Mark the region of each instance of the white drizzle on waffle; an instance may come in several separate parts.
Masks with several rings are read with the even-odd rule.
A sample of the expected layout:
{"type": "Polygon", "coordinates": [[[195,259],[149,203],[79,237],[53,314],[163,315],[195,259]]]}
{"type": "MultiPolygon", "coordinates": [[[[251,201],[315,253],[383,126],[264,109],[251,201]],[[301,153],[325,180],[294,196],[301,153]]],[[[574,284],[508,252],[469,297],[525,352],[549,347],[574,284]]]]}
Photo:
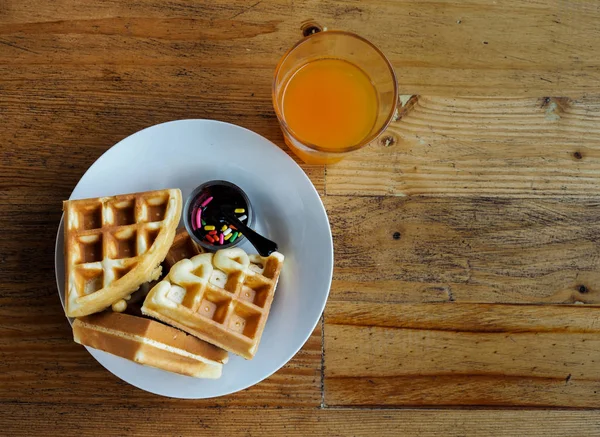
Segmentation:
{"type": "Polygon", "coordinates": [[[181,260],[173,266],[166,279],[158,283],[149,293],[142,308],[142,313],[174,326],[233,353],[251,359],[256,352],[269,312],[284,259],[281,253],[275,252],[267,257],[252,255],[248,256],[241,248],[218,250],[214,255],[209,253],[198,255],[190,259],[181,260]]]}

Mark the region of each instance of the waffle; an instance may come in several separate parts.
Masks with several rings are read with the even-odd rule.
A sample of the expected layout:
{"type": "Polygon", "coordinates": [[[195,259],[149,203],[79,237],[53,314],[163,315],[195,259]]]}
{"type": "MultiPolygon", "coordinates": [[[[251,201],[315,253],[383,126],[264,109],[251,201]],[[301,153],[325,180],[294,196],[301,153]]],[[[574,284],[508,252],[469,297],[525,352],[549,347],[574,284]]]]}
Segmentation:
{"type": "Polygon", "coordinates": [[[227,363],[228,355],[225,351],[176,329],[162,324],[156,321],[130,315],[108,312],[103,312],[76,319],[73,325],[73,333],[75,342],[107,352],[142,364],[185,375],[202,378],[220,378],[222,371],[223,363],[227,363]]]}
{"type": "Polygon", "coordinates": [[[141,307],[142,303],[149,292],[161,279],[153,280],[143,283],[137,290],[123,298],[113,303],[111,306],[112,312],[125,312],[136,315],[141,315],[141,307]],[[126,311],[132,309],[134,311],[126,311]]]}
{"type": "Polygon", "coordinates": [[[164,266],[168,272],[179,260],[193,257],[204,252],[204,250],[197,245],[192,239],[186,229],[182,227],[177,233],[164,261],[164,266]]]}
{"type": "Polygon", "coordinates": [[[177,189],[171,189],[101,198],[67,201],[63,205],[65,216],[65,236],[66,312],[68,317],[79,317],[100,311],[129,295],[144,283],[159,278],[161,271],[160,265],[172,243],[181,213],[181,192],[177,189]]]}
{"type": "Polygon", "coordinates": [[[166,279],[158,283],[147,296],[142,307],[142,313],[181,329],[195,336],[245,358],[250,360],[255,355],[269,312],[284,259],[283,255],[276,252],[265,258],[255,255],[248,256],[241,248],[219,250],[214,254],[207,253],[183,260],[174,265],[166,279]]]}
{"type": "Polygon", "coordinates": [[[114,312],[127,312],[128,314],[141,315],[141,304],[151,289],[161,280],[163,275],[168,272],[175,263],[182,259],[189,258],[204,252],[204,250],[195,244],[186,230],[183,228],[178,230],[171,246],[162,264],[163,268],[159,279],[144,283],[140,286],[138,290],[118,301],[113,303],[111,307],[114,312]]]}

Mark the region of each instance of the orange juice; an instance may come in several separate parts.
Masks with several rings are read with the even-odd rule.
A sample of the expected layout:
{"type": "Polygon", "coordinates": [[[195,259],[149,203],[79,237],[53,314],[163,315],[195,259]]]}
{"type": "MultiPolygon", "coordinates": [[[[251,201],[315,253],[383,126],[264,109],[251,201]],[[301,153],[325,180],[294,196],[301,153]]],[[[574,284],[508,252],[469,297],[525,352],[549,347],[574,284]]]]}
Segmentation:
{"type": "Polygon", "coordinates": [[[282,103],[283,117],[290,130],[303,142],[329,149],[342,149],[357,145],[368,136],[375,124],[378,112],[378,104],[377,93],[370,79],[360,68],[349,62],[337,59],[320,59],[303,64],[292,75],[283,88],[282,103]]]}

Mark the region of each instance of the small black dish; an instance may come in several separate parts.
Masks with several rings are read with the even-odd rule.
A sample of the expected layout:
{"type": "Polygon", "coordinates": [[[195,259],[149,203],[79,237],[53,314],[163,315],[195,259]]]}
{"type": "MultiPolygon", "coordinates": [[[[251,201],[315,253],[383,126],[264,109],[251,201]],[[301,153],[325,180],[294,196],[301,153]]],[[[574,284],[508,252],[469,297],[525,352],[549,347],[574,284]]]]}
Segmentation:
{"type": "Polygon", "coordinates": [[[206,250],[213,251],[237,246],[247,238],[255,247],[261,256],[266,256],[277,250],[277,244],[257,233],[251,228],[254,224],[254,212],[249,199],[242,189],[231,182],[220,180],[214,180],[202,184],[196,188],[186,200],[183,213],[185,228],[194,241],[206,250]]]}

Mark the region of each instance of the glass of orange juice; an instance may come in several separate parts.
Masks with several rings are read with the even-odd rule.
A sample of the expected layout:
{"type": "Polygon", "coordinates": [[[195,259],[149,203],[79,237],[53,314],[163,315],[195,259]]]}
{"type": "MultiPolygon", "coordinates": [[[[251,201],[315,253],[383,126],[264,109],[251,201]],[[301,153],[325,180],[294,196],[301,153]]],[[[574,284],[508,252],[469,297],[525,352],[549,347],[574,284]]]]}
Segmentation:
{"type": "Polygon", "coordinates": [[[274,107],[287,145],[305,162],[311,164],[328,164],[337,162],[349,153],[361,148],[378,137],[388,126],[395,114],[398,97],[397,82],[393,67],[380,50],[364,38],[349,32],[337,31],[324,31],[305,37],[287,52],[277,65],[272,92],[274,107]]]}

